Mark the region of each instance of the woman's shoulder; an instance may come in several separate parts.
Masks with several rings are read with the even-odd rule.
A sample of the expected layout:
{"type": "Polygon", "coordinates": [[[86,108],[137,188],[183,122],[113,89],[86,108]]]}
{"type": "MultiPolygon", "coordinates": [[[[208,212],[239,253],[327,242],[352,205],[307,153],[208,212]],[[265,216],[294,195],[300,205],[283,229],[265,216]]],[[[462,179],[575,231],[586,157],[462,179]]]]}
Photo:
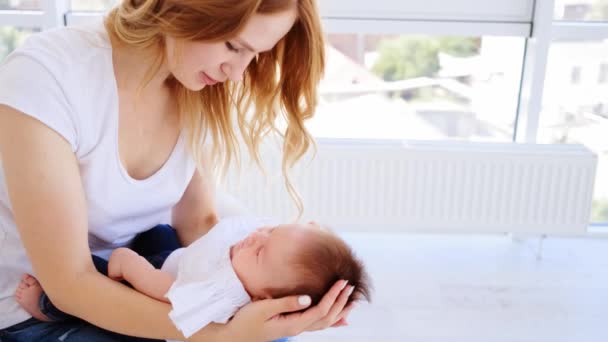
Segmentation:
{"type": "Polygon", "coordinates": [[[7,57],[0,67],[0,102],[29,115],[48,125],[63,136],[71,143],[74,150],[87,141],[96,139],[91,132],[97,132],[108,116],[113,114],[117,100],[114,88],[114,76],[112,70],[111,48],[108,40],[104,36],[105,31],[102,25],[98,27],[72,27],[52,29],[35,34],[29,37],[26,42],[7,57]],[[33,94],[37,100],[31,101],[33,94]]]}
{"type": "Polygon", "coordinates": [[[40,63],[50,68],[59,67],[71,68],[77,61],[81,64],[91,57],[111,51],[111,46],[102,24],[93,25],[69,27],[63,27],[46,30],[32,35],[27,39],[21,47],[17,48],[12,55],[16,57],[22,55],[35,59],[40,63]]]}
{"type": "MultiPolygon", "coordinates": [[[[0,66],[0,79],[14,86],[18,83],[38,84],[39,89],[32,89],[44,91],[45,87],[50,88],[57,97],[63,97],[74,110],[82,110],[79,105],[96,101],[108,100],[104,97],[115,97],[114,85],[115,81],[113,72],[112,49],[108,36],[102,23],[92,25],[55,28],[32,35],[20,47],[10,54],[0,66]]],[[[22,90],[27,93],[30,88],[24,86],[22,90]]]]}

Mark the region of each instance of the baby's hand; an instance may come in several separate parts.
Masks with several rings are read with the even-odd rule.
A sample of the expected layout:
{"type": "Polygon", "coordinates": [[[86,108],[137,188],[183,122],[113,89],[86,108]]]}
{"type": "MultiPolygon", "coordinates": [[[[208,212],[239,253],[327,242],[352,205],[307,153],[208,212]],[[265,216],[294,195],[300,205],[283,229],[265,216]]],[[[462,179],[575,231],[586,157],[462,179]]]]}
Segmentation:
{"type": "Polygon", "coordinates": [[[108,267],[108,277],[114,280],[119,281],[124,280],[124,275],[125,269],[128,269],[128,264],[142,257],[132,250],[128,248],[116,248],[112,253],[109,260],[108,267]]]}

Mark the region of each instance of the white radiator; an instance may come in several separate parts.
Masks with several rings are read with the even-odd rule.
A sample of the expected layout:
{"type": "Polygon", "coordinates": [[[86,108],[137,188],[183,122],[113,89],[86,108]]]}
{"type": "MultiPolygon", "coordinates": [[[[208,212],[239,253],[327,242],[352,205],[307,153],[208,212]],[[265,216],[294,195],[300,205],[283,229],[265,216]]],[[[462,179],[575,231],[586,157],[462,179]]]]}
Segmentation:
{"type": "MultiPolygon", "coordinates": [[[[319,140],[316,159],[307,158],[294,169],[293,178],[304,202],[305,209],[302,221],[314,220],[338,230],[365,231],[473,232],[492,233],[500,232],[574,234],[585,233],[589,219],[597,159],[595,155],[580,145],[554,145],[434,142],[357,142],[345,140],[319,140]]],[[[254,167],[243,166],[240,176],[235,172],[231,173],[223,185],[224,190],[236,197],[256,215],[271,216],[290,221],[295,217],[296,209],[285,189],[279,170],[278,152],[265,147],[263,156],[267,161],[269,174],[266,178],[254,167]]]]}

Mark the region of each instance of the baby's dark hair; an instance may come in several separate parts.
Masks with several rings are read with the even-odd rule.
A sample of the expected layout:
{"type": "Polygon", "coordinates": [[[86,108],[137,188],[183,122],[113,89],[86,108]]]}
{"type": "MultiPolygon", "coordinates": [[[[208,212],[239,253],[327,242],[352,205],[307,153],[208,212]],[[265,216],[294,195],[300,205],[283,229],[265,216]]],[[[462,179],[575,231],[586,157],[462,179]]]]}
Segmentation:
{"type": "Polygon", "coordinates": [[[340,237],[323,228],[317,231],[313,231],[300,242],[298,246],[294,246],[295,252],[294,256],[289,260],[289,264],[293,266],[298,278],[297,285],[291,288],[283,289],[267,289],[272,298],[306,294],[312,298],[312,305],[316,305],[335,283],[339,280],[348,280],[348,286],[354,286],[353,293],[348,297],[347,305],[354,301],[360,301],[364,299],[371,303],[371,283],[363,264],[355,255],[350,247],[340,237]]]}

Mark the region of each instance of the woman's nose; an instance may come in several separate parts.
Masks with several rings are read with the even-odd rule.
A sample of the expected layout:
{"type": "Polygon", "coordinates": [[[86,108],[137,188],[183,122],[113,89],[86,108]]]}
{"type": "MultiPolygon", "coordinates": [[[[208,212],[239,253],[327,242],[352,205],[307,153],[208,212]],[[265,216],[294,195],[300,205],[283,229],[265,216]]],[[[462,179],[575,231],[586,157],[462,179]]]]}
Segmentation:
{"type": "Polygon", "coordinates": [[[236,82],[241,81],[244,70],[244,68],[242,67],[236,66],[231,63],[224,63],[221,67],[222,71],[227,77],[229,79],[236,82]]]}

